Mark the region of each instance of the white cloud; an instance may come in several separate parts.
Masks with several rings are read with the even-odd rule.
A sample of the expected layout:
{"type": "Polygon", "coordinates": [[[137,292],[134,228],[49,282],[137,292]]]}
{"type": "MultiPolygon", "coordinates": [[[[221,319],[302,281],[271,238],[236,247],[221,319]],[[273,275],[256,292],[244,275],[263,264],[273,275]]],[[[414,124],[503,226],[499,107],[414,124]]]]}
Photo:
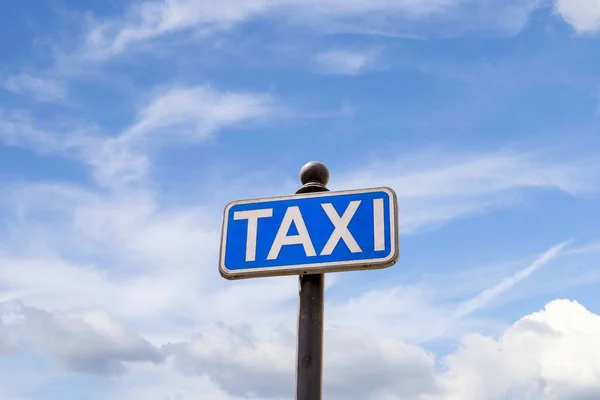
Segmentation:
{"type": "Polygon", "coordinates": [[[452,272],[443,272],[438,275],[429,275],[416,282],[392,283],[370,288],[350,297],[327,302],[326,311],[329,326],[338,326],[360,328],[376,335],[381,332],[412,342],[427,343],[443,340],[451,340],[473,330],[494,333],[503,327],[498,322],[486,317],[470,315],[475,311],[498,303],[497,296],[511,290],[538,269],[562,255],[566,255],[566,242],[552,247],[539,256],[532,257],[533,261],[526,267],[521,267],[528,260],[521,260],[497,266],[481,266],[480,270],[469,267],[464,267],[458,271],[452,268],[452,272]],[[495,284],[483,290],[490,282],[495,284]]]}
{"type": "MultiPolygon", "coordinates": [[[[180,344],[172,347],[180,368],[207,375],[237,393],[279,391],[291,380],[290,369],[273,362],[281,387],[269,387],[265,371],[258,370],[247,387],[232,385],[233,377],[246,373],[247,359],[264,357],[275,361],[280,353],[293,356],[293,335],[288,334],[295,324],[296,282],[294,278],[229,283],[221,280],[216,267],[220,213],[205,198],[199,197],[195,208],[165,206],[149,187],[118,187],[110,191],[71,186],[30,184],[2,189],[1,208],[9,215],[8,230],[0,232],[0,299],[19,299],[56,325],[58,332],[82,332],[84,346],[91,340],[113,356],[99,360],[85,353],[82,361],[53,342],[38,341],[48,353],[73,368],[88,369],[95,365],[98,371],[118,371],[124,362],[143,360],[137,351],[117,345],[138,343],[132,339],[114,342],[111,335],[97,334],[97,326],[72,313],[74,308],[101,307],[109,316],[98,325],[110,326],[111,317],[125,321],[140,341],[147,340],[157,346],[168,342],[180,344]],[[252,329],[267,334],[252,343],[222,341],[229,333],[208,329],[216,321],[232,324],[252,323],[252,329]],[[192,333],[202,332],[198,340],[186,340],[192,333]],[[272,330],[281,325],[288,335],[272,330]],[[224,354],[235,354],[227,359],[219,359],[224,354]]],[[[351,187],[390,184],[396,188],[401,200],[402,223],[409,232],[483,210],[472,205],[502,206],[523,188],[556,189],[576,195],[595,189],[594,166],[587,163],[556,160],[546,161],[533,155],[493,153],[445,156],[428,154],[361,166],[360,171],[347,170],[339,175],[333,174],[332,181],[351,187]]],[[[328,391],[338,398],[348,399],[348,390],[361,396],[356,398],[393,399],[402,389],[407,396],[415,396],[432,385],[431,358],[422,350],[400,342],[395,330],[393,336],[375,335],[373,347],[364,348],[364,354],[331,354],[328,370],[339,370],[339,376],[329,372],[328,391]],[[361,381],[356,371],[343,368],[353,364],[385,365],[387,371],[405,371],[411,379],[397,387],[398,376],[380,371],[361,381]],[[358,384],[350,389],[339,383],[348,381],[358,384]]],[[[161,140],[162,122],[152,119],[145,111],[160,103],[158,111],[183,99],[197,99],[201,109],[208,113],[212,109],[205,102],[219,103],[220,96],[210,97],[201,89],[170,97],[165,91],[141,108],[138,119],[122,137],[149,146],[161,140]],[[160,102],[164,97],[174,102],[160,102]]],[[[182,140],[199,140],[219,128],[241,121],[258,108],[248,106],[249,112],[233,112],[226,110],[211,119],[192,115],[193,106],[167,122],[175,126],[192,117],[182,140]]],[[[394,294],[385,299],[389,311],[401,304],[421,310],[429,308],[427,316],[442,316],[450,307],[435,307],[426,300],[427,293],[414,291],[400,304],[394,294]]],[[[53,133],[39,139],[26,131],[11,137],[27,146],[37,146],[51,152],[62,143],[53,133]]],[[[349,331],[348,326],[329,328],[330,340],[347,344],[367,342],[367,333],[349,331]]],[[[432,318],[413,318],[410,339],[421,338],[425,327],[432,329],[432,318]]],[[[281,193],[282,185],[265,185],[264,174],[244,181],[245,186],[260,180],[260,192],[281,193]]],[[[249,193],[229,181],[226,189],[228,198],[246,197],[249,193]]],[[[382,312],[372,317],[373,326],[387,326],[381,321],[389,316],[382,312]]],[[[216,204],[225,204],[225,199],[218,197],[216,204]]],[[[288,182],[284,179],[270,182],[288,182]]]]}
{"type": "Polygon", "coordinates": [[[273,0],[225,0],[218,3],[188,0],[171,0],[161,1],[149,0],[133,5],[123,16],[92,25],[85,38],[84,51],[87,57],[95,60],[109,58],[163,37],[186,32],[205,34],[225,31],[255,18],[271,17],[276,20],[328,31],[347,25],[355,32],[367,32],[388,31],[399,26],[405,26],[410,29],[431,21],[453,22],[462,29],[467,26],[489,29],[497,26],[512,33],[519,30],[527,21],[529,13],[539,5],[540,0],[514,0],[499,2],[486,2],[484,7],[467,0],[327,0],[323,1],[273,0]]]}
{"type": "MultiPolygon", "coordinates": [[[[363,331],[339,327],[326,330],[324,362],[324,391],[327,398],[345,400],[505,400],[509,397],[532,400],[590,400],[600,397],[600,347],[597,338],[600,333],[600,317],[573,301],[558,300],[548,303],[542,311],[527,315],[508,328],[497,338],[474,334],[465,336],[461,341],[460,347],[442,360],[442,370],[436,372],[436,359],[421,348],[381,334],[367,334],[363,331]]],[[[194,340],[169,347],[174,368],[184,373],[184,377],[168,379],[181,382],[177,389],[155,388],[161,393],[183,391],[182,398],[186,399],[194,393],[185,391],[191,382],[187,375],[199,375],[196,387],[207,386],[206,382],[211,381],[233,397],[266,399],[275,398],[291,398],[293,393],[294,351],[293,335],[274,332],[256,334],[250,326],[234,328],[222,325],[220,329],[205,332],[194,340]]]]}
{"type": "Polygon", "coordinates": [[[250,1],[226,0],[214,4],[206,1],[178,0],[152,1],[137,4],[131,8],[123,18],[106,21],[92,28],[87,34],[86,45],[90,56],[94,58],[102,58],[123,52],[129,46],[160,37],[188,30],[192,30],[207,33],[228,29],[237,24],[244,22],[257,15],[274,14],[284,14],[289,17],[294,15],[309,19],[320,16],[330,18],[361,16],[367,13],[404,13],[420,15],[432,13],[459,3],[461,0],[398,0],[393,2],[382,0],[353,0],[347,1],[331,0],[316,2],[312,1],[282,0],[254,0],[250,1]]]}
{"type": "Polygon", "coordinates": [[[199,398],[204,398],[212,400],[247,400],[247,398],[234,396],[228,393],[213,382],[207,376],[185,375],[178,372],[170,365],[161,364],[145,366],[136,365],[130,374],[121,378],[113,392],[112,400],[129,400],[133,399],[156,400],[195,400],[199,398]]]}
{"type": "Polygon", "coordinates": [[[376,66],[377,58],[376,52],[372,51],[353,51],[338,49],[319,53],[315,55],[314,60],[317,70],[321,72],[331,74],[352,75],[356,75],[361,73],[376,66]]]}
{"type": "Polygon", "coordinates": [[[129,9],[128,13],[121,19],[105,21],[91,29],[88,33],[86,39],[86,46],[89,51],[89,56],[95,58],[102,58],[120,53],[130,45],[162,36],[192,29],[204,30],[208,32],[226,29],[236,23],[242,22],[254,14],[266,10],[272,2],[265,0],[252,0],[248,1],[232,0],[211,4],[205,1],[183,0],[168,0],[164,1],[149,1],[138,3],[129,9]]]}
{"type": "MultiPolygon", "coordinates": [[[[32,260],[3,258],[0,264],[0,286],[9,290],[0,292],[1,296],[13,295],[39,308],[70,310],[74,307],[99,306],[127,321],[156,346],[171,342],[167,349],[174,356],[178,370],[208,377],[223,390],[210,389],[223,399],[252,392],[284,395],[293,380],[293,368],[296,279],[266,280],[238,282],[234,285],[223,283],[215,269],[218,228],[218,218],[209,219],[204,213],[163,211],[150,194],[124,193],[122,197],[109,198],[75,190],[47,187],[24,187],[25,192],[13,192],[21,209],[18,214],[27,232],[40,232],[40,227],[47,227],[45,247],[59,252],[65,257],[78,260],[93,259],[94,265],[50,262],[47,253],[44,259],[32,260]],[[223,325],[218,330],[209,326],[220,320],[237,327],[223,325]],[[44,216],[51,211],[54,219],[63,222],[49,224],[44,216]],[[201,332],[194,340],[184,341],[193,332],[201,332]],[[258,359],[263,361],[264,370],[254,366],[258,359]]],[[[419,348],[402,342],[397,337],[422,338],[425,331],[436,329],[435,321],[441,321],[450,308],[428,302],[428,293],[400,288],[394,293],[372,293],[352,304],[327,310],[328,320],[336,325],[328,328],[325,377],[327,392],[333,399],[419,399],[420,394],[436,389],[432,357],[419,348]],[[339,312],[347,308],[347,316],[365,315],[363,322],[377,332],[354,331],[339,312]],[[416,309],[412,319],[406,319],[402,310],[416,309]],[[370,365],[368,374],[360,365],[370,365]],[[399,322],[403,329],[392,328],[399,322]],[[344,352],[349,348],[355,348],[356,352],[344,352]],[[366,312],[375,308],[380,312],[366,312]]],[[[188,378],[180,378],[178,389],[152,386],[158,393],[189,398],[203,389],[203,385],[192,385],[188,378]]],[[[46,349],[59,359],[67,357],[71,354],[47,344],[46,349]]],[[[139,384],[124,391],[128,394],[148,391],[139,384]]],[[[124,357],[134,353],[112,351],[120,361],[124,357]]],[[[81,318],[71,311],[62,311],[59,315],[81,318]]],[[[29,257],[41,250],[29,248],[25,253],[29,257]]],[[[68,331],[72,331],[71,323],[61,323],[68,331]]],[[[78,364],[70,363],[71,368],[83,368],[78,364]]],[[[112,372],[114,365],[103,366],[112,372]]],[[[28,244],[30,236],[21,238],[28,244]]],[[[11,251],[22,247],[16,244],[11,251]]]]}
{"type": "Polygon", "coordinates": [[[444,394],[439,398],[446,400],[506,400],[510,394],[533,400],[590,400],[600,397],[600,343],[597,339],[600,334],[600,316],[592,313],[576,302],[559,300],[549,303],[542,311],[526,316],[511,327],[498,339],[476,335],[471,335],[464,338],[460,349],[445,360],[448,370],[439,379],[444,394]]]}
{"type": "Polygon", "coordinates": [[[554,8],[556,12],[580,34],[594,34],[600,32],[600,2],[597,0],[555,0],[554,8]]]}
{"type": "Polygon", "coordinates": [[[10,210],[10,230],[0,233],[0,300],[19,299],[35,307],[58,309],[99,306],[128,321],[145,326],[151,321],[146,331],[161,344],[165,338],[184,335],[195,326],[214,320],[245,321],[248,315],[265,311],[273,319],[281,318],[282,303],[295,298],[295,279],[249,281],[230,286],[220,277],[216,265],[221,214],[212,208],[164,209],[150,191],[128,191],[110,194],[51,185],[24,185],[6,189],[12,196],[2,198],[2,209],[10,210]],[[182,320],[194,321],[179,333],[172,327],[182,320]],[[243,297],[250,299],[240,304],[238,299],[243,297]]]}
{"type": "MultiPolygon", "coordinates": [[[[199,375],[203,378],[174,374],[171,366],[150,366],[143,382],[124,389],[121,399],[189,399],[204,395],[212,399],[234,399],[230,393],[290,394],[293,377],[293,331],[297,281],[293,278],[224,283],[215,268],[220,212],[200,196],[198,208],[162,205],[159,195],[146,186],[133,188],[118,183],[144,180],[151,166],[152,151],[165,143],[202,141],[226,128],[273,115],[274,106],[270,96],[258,93],[228,93],[207,86],[173,87],[158,92],[143,105],[131,125],[118,132],[100,132],[91,125],[56,132],[36,125],[26,114],[10,113],[0,116],[0,138],[6,143],[74,157],[92,165],[98,182],[111,187],[112,191],[53,185],[26,185],[18,189],[3,187],[0,209],[11,217],[2,220],[0,235],[0,301],[19,299],[28,305],[2,314],[0,351],[16,351],[21,334],[71,370],[105,374],[120,372],[131,363],[163,361],[157,346],[167,343],[178,370],[199,375]],[[248,328],[231,328],[231,324],[252,323],[248,328]],[[215,321],[225,322],[219,329],[210,328],[215,321]],[[200,331],[194,340],[185,338],[200,331]]],[[[524,349],[504,350],[511,331],[498,340],[478,336],[465,339],[463,350],[447,360],[451,371],[436,379],[434,357],[419,347],[405,343],[399,338],[422,339],[425,331],[446,328],[438,323],[453,312],[452,304],[435,304],[427,290],[403,286],[359,294],[356,299],[344,300],[330,308],[333,325],[327,329],[325,380],[328,397],[338,399],[418,400],[443,387],[445,399],[464,399],[480,389],[476,381],[494,381],[498,367],[503,378],[511,368],[523,368],[529,381],[545,381],[550,390],[543,395],[511,375],[478,399],[529,391],[531,399],[558,400],[597,395],[596,365],[584,358],[574,370],[582,375],[564,383],[559,379],[570,372],[563,366],[510,358],[524,349]],[[492,353],[489,371],[486,360],[478,359],[481,368],[472,372],[460,356],[476,357],[478,351],[492,353]],[[363,324],[383,329],[377,333],[350,329],[348,322],[358,311],[364,314],[363,324]],[[398,321],[411,321],[403,327],[398,321]]],[[[394,186],[400,197],[403,235],[514,202],[524,189],[549,189],[577,195],[597,189],[597,165],[573,160],[545,160],[532,154],[500,153],[400,156],[394,159],[333,173],[333,186],[360,187],[382,184],[394,186]]],[[[150,40],[178,32],[223,30],[259,14],[297,15],[297,19],[336,19],[390,11],[423,17],[452,6],[455,1],[358,1],[294,2],[222,2],[218,3],[174,1],[139,3],[124,18],[97,25],[89,37],[88,48],[94,56],[113,55],[150,40]]],[[[317,56],[331,72],[358,73],[373,66],[374,60],[356,52],[334,52],[317,56]]],[[[599,317],[568,304],[563,313],[587,315],[556,337],[592,341],[580,332],[598,335],[587,323],[599,317]]],[[[528,325],[514,342],[540,339],[540,359],[545,362],[555,356],[552,345],[564,350],[573,343],[547,342],[528,325]]],[[[468,313],[518,282],[541,265],[535,264],[477,298],[467,306],[468,313]]],[[[230,182],[216,194],[218,201],[250,194],[230,182]]],[[[260,176],[260,192],[289,192],[286,185],[274,185],[260,176]]],[[[550,304],[543,318],[554,319],[550,304]]]]}
{"type": "Polygon", "coordinates": [[[390,286],[377,287],[366,290],[346,298],[330,300],[326,303],[327,327],[344,327],[359,328],[372,334],[379,332],[385,332],[391,336],[414,342],[430,337],[436,337],[448,329],[448,318],[451,313],[451,307],[435,297],[439,294],[434,288],[424,284],[394,284],[390,286]]]}
{"type": "Polygon", "coordinates": [[[256,93],[243,93],[221,92],[207,86],[198,86],[194,87],[173,87],[154,96],[150,102],[141,109],[134,125],[129,128],[122,135],[132,140],[145,136],[156,133],[169,128],[174,131],[170,135],[186,136],[192,139],[202,139],[220,129],[246,121],[271,115],[274,111],[272,102],[268,95],[256,93]]]}
{"type": "MultiPolygon", "coordinates": [[[[289,398],[294,389],[295,342],[293,332],[254,333],[251,326],[235,328],[223,326],[218,330],[204,333],[192,342],[170,346],[167,351],[175,357],[175,365],[183,372],[207,376],[230,394],[247,398],[289,398]]],[[[413,398],[434,388],[434,357],[420,348],[392,338],[372,337],[360,330],[344,328],[335,328],[326,330],[324,355],[325,397],[333,399],[356,399],[385,398],[390,395],[402,398],[413,398]]]]}
{"type": "Polygon", "coordinates": [[[106,140],[98,150],[97,146],[91,146],[87,149],[85,157],[95,169],[96,179],[110,186],[116,182],[135,182],[145,177],[150,166],[149,158],[155,149],[162,145],[180,141],[192,142],[200,141],[221,130],[235,126],[243,122],[247,123],[276,115],[273,101],[268,95],[257,93],[244,93],[222,92],[207,86],[173,87],[155,94],[148,103],[142,106],[134,123],[117,136],[106,140]]]}
{"type": "Polygon", "coordinates": [[[485,290],[476,296],[462,303],[455,312],[455,317],[460,318],[465,316],[473,312],[486,305],[498,296],[509,290],[516,285],[542,267],[557,257],[570,242],[564,242],[550,248],[539,257],[534,260],[529,266],[504,279],[496,285],[485,290]]]}
{"type": "Polygon", "coordinates": [[[325,339],[327,348],[324,353],[325,383],[325,391],[329,398],[342,400],[349,399],[406,399],[417,398],[422,394],[435,391],[435,357],[421,348],[383,334],[371,336],[358,329],[337,328],[328,331],[325,339]]]}
{"type": "Polygon", "coordinates": [[[530,189],[563,191],[572,195],[579,195],[599,191],[595,183],[598,178],[594,160],[583,160],[563,161],[525,152],[500,152],[478,154],[445,154],[437,152],[421,152],[416,155],[401,156],[390,159],[380,159],[365,166],[356,171],[347,171],[340,176],[332,174],[330,187],[348,189],[360,187],[391,186],[398,193],[400,212],[400,226],[403,233],[409,233],[436,226],[444,222],[512,204],[519,199],[520,191],[530,189]]]}
{"type": "MultiPolygon", "coordinates": [[[[62,185],[23,185],[4,187],[0,205],[10,229],[0,232],[0,287],[7,287],[0,294],[3,299],[18,298],[40,308],[46,304],[68,309],[71,305],[90,306],[99,305],[123,317],[145,319],[163,312],[183,315],[189,310],[197,321],[220,319],[242,323],[246,316],[266,310],[276,319],[284,315],[289,305],[281,306],[294,298],[295,279],[280,279],[275,287],[271,280],[240,282],[226,287],[215,268],[219,237],[221,206],[233,198],[293,191],[273,183],[271,187],[264,182],[282,182],[259,175],[241,180],[245,185],[229,182],[226,191],[209,200],[200,196],[195,207],[170,208],[162,204],[150,188],[123,189],[107,192],[62,185]],[[212,307],[195,306],[201,298],[212,303],[212,307]],[[240,297],[253,299],[243,304],[235,304],[240,297]]],[[[554,188],[577,194],[592,190],[596,181],[585,172],[594,168],[567,162],[544,162],[535,158],[515,155],[491,154],[446,158],[440,155],[404,159],[398,162],[361,167],[361,173],[349,173],[331,179],[351,188],[384,184],[395,187],[400,198],[401,225],[405,234],[481,211],[480,203],[490,207],[502,206],[523,188],[554,188]]]]}
{"type": "Polygon", "coordinates": [[[177,368],[184,372],[208,376],[222,388],[231,394],[242,397],[254,397],[265,398],[284,396],[292,391],[293,385],[294,343],[282,343],[278,336],[273,334],[259,339],[250,331],[250,326],[241,327],[236,329],[224,326],[220,330],[203,332],[192,342],[174,345],[166,348],[168,353],[174,355],[177,368]]]}
{"type": "Polygon", "coordinates": [[[41,153],[61,153],[70,149],[76,145],[73,142],[73,135],[70,133],[55,132],[36,126],[30,113],[22,111],[6,111],[0,109],[0,141],[11,146],[18,146],[28,148],[41,153]]]}
{"type": "MultiPolygon", "coordinates": [[[[100,195],[92,191],[80,190],[66,186],[12,186],[11,197],[3,199],[4,205],[12,212],[11,225],[15,228],[6,232],[0,245],[0,285],[29,304],[65,308],[76,306],[86,307],[100,305],[125,317],[144,316],[194,304],[197,300],[199,286],[210,283],[202,259],[215,255],[218,241],[217,223],[211,225],[208,215],[199,210],[171,211],[160,210],[153,197],[144,192],[129,191],[120,195],[100,195]]],[[[209,277],[216,279],[219,273],[215,270],[209,277]]]]}
{"type": "Polygon", "coordinates": [[[135,121],[121,132],[116,135],[103,132],[91,125],[76,125],[64,131],[55,132],[36,125],[30,114],[22,112],[8,112],[0,113],[0,140],[6,144],[30,148],[41,153],[54,153],[78,159],[91,166],[98,182],[107,186],[116,186],[146,179],[151,164],[149,159],[156,148],[180,141],[200,141],[219,131],[236,125],[275,116],[276,108],[270,96],[258,93],[248,93],[222,92],[207,86],[172,87],[155,94],[148,103],[141,106],[135,121]]]}
{"type": "Polygon", "coordinates": [[[66,368],[74,371],[102,375],[111,375],[123,372],[125,362],[161,362],[164,358],[161,352],[137,334],[127,329],[112,319],[104,310],[94,309],[70,313],[44,311],[37,308],[24,306],[19,303],[4,303],[0,311],[4,320],[4,330],[11,334],[14,330],[29,344],[41,348],[45,353],[50,355],[66,368]],[[6,322],[8,316],[10,321],[6,322]]]}
{"type": "Polygon", "coordinates": [[[20,74],[8,77],[1,82],[0,83],[5,89],[16,94],[30,96],[40,101],[48,102],[59,101],[64,101],[67,97],[67,90],[65,84],[55,79],[49,78],[44,78],[24,73],[20,74]]]}

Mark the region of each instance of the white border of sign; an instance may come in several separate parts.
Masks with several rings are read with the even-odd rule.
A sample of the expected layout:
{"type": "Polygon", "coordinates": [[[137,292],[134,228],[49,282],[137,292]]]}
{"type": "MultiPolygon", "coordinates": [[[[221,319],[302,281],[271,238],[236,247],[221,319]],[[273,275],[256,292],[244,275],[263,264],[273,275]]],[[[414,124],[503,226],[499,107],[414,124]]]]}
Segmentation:
{"type": "Polygon", "coordinates": [[[388,187],[338,191],[331,191],[283,196],[256,199],[240,200],[229,203],[224,209],[223,218],[219,264],[219,273],[226,279],[233,280],[260,277],[314,274],[360,270],[380,269],[389,267],[396,263],[400,255],[398,228],[398,203],[397,196],[394,190],[388,187]],[[241,204],[253,204],[272,201],[280,201],[294,199],[334,196],[378,192],[386,192],[390,197],[390,232],[392,239],[392,249],[390,255],[385,258],[355,260],[351,261],[342,261],[272,267],[252,268],[236,270],[229,270],[224,266],[229,211],[233,206],[241,204]]]}

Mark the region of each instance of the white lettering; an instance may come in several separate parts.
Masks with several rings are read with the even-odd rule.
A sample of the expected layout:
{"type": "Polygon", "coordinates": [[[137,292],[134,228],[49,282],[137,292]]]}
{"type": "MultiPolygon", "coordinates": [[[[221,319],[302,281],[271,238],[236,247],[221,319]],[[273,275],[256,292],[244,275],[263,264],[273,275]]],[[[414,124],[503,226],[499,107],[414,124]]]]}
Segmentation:
{"type": "Polygon", "coordinates": [[[374,251],[381,251],[385,250],[384,220],[384,199],[373,199],[374,221],[374,251]]]}
{"type": "Polygon", "coordinates": [[[341,218],[331,203],[322,204],[322,207],[333,224],[335,228],[320,255],[331,255],[341,238],[344,241],[352,253],[362,252],[362,250],[348,229],[348,226],[359,206],[361,202],[360,200],[356,201],[352,201],[341,218]]]}
{"type": "Polygon", "coordinates": [[[246,253],[245,260],[246,262],[255,261],[256,257],[257,232],[258,222],[258,218],[263,218],[272,217],[273,213],[273,209],[260,209],[256,210],[251,210],[234,212],[234,220],[248,220],[246,247],[246,253]]]}
{"type": "Polygon", "coordinates": [[[306,255],[309,256],[316,256],[316,253],[301,213],[299,207],[295,206],[292,206],[287,209],[266,260],[273,260],[278,258],[282,246],[289,245],[302,244],[306,255]],[[299,234],[287,236],[293,221],[299,234]]]}

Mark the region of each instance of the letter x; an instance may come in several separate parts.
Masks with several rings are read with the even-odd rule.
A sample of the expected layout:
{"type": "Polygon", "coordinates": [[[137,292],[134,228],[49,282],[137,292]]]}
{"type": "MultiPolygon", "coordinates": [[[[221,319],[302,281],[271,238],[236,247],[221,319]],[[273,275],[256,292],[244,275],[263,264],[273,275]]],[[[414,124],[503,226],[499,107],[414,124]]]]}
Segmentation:
{"type": "Polygon", "coordinates": [[[361,202],[360,200],[357,201],[352,201],[342,216],[340,217],[331,203],[322,204],[322,207],[331,221],[335,228],[322,251],[321,251],[320,255],[331,255],[341,238],[352,253],[362,252],[362,250],[348,229],[348,226],[359,206],[361,202]]]}

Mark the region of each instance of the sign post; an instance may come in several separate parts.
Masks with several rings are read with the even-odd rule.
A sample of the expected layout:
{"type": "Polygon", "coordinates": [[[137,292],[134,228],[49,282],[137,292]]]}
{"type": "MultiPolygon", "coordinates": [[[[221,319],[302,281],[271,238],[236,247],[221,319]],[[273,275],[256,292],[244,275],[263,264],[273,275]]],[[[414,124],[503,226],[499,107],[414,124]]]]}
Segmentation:
{"type": "MultiPolygon", "coordinates": [[[[321,400],[322,394],[322,382],[324,311],[324,274],[300,274],[299,279],[299,297],[298,328],[296,366],[296,387],[295,400],[321,400]]],[[[329,172],[324,164],[313,162],[305,165],[300,172],[300,178],[303,185],[295,194],[324,192],[329,190],[325,187],[329,179],[329,172]]]]}
{"type": "Polygon", "coordinates": [[[303,185],[295,195],[251,200],[234,201],[225,207],[222,232],[219,271],[224,278],[231,280],[272,276],[299,275],[299,297],[296,380],[295,400],[321,400],[322,392],[324,286],[324,273],[385,268],[395,264],[399,257],[397,196],[391,188],[381,188],[331,192],[326,187],[329,180],[329,171],[323,163],[310,162],[301,169],[300,178],[303,185]]]}

